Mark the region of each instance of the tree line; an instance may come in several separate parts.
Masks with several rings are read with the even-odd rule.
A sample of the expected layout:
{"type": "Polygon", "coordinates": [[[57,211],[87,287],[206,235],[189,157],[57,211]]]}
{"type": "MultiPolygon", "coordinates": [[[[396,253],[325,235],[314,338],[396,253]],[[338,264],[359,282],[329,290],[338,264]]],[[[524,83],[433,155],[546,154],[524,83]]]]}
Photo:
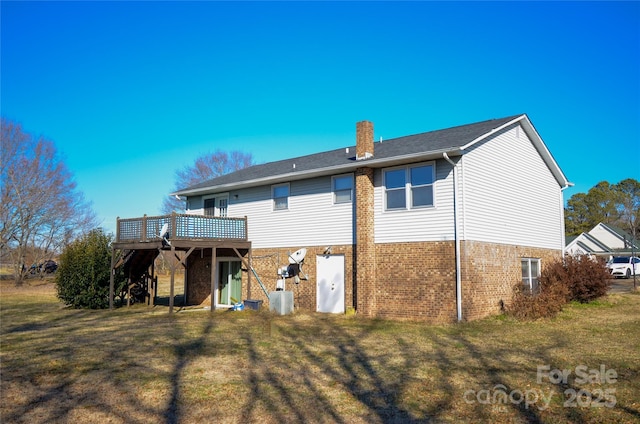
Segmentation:
{"type": "Polygon", "coordinates": [[[615,184],[604,181],[598,183],[587,192],[574,194],[567,202],[565,210],[565,231],[568,236],[574,236],[590,230],[598,224],[602,223],[615,226],[629,233],[635,240],[639,239],[638,219],[640,218],[640,182],[629,177],[615,184]]]}

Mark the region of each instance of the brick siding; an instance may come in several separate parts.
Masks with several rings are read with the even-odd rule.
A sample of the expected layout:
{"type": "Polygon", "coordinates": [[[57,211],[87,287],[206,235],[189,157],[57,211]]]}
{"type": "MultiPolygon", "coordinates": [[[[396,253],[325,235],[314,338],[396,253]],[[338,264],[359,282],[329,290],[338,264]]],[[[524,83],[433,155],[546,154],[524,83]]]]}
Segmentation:
{"type": "MultiPolygon", "coordinates": [[[[323,255],[327,246],[305,246],[307,252],[302,270],[308,276],[308,280],[302,280],[296,285],[293,278],[286,279],[286,290],[293,291],[294,295],[294,303],[296,307],[306,310],[315,311],[316,307],[317,282],[316,255],[323,255]]],[[[278,268],[288,265],[288,254],[298,250],[301,246],[293,246],[289,248],[253,249],[253,266],[268,292],[275,291],[276,285],[278,268]]],[[[351,245],[332,245],[331,250],[332,254],[342,254],[345,258],[345,307],[354,307],[353,286],[353,249],[351,245]]],[[[252,275],[251,294],[251,299],[263,300],[265,306],[269,305],[266,297],[255,277],[252,275]]],[[[243,272],[243,296],[249,296],[246,276],[243,272]]]]}
{"type": "MultiPolygon", "coordinates": [[[[348,245],[332,246],[332,254],[342,254],[345,258],[345,307],[354,307],[360,316],[405,320],[415,320],[433,323],[450,323],[456,321],[455,246],[453,241],[425,242],[370,244],[374,251],[348,245]],[[354,251],[363,259],[356,261],[354,251]]],[[[521,281],[521,258],[541,258],[542,270],[549,261],[561,257],[561,251],[555,250],[470,241],[461,241],[462,300],[463,320],[473,320],[500,313],[502,305],[510,303],[512,287],[521,281]]],[[[202,254],[194,253],[188,259],[188,304],[210,305],[210,270],[211,256],[210,249],[205,249],[202,254]]],[[[324,254],[326,246],[307,247],[307,253],[302,270],[309,278],[295,285],[293,277],[286,280],[286,289],[294,292],[295,307],[311,311],[316,311],[316,255],[324,254]]],[[[292,246],[288,248],[253,249],[252,265],[269,292],[276,289],[277,269],[288,264],[288,255],[302,246],[292,246]]],[[[259,299],[267,307],[267,298],[252,273],[250,288],[248,284],[248,270],[243,269],[242,299],[259,299]]],[[[231,256],[218,251],[218,257],[231,256]]]]}
{"type": "Polygon", "coordinates": [[[502,306],[510,304],[513,285],[522,282],[521,269],[521,258],[541,258],[541,268],[554,259],[561,258],[562,254],[560,250],[546,249],[472,241],[462,241],[461,246],[461,261],[463,318],[468,321],[500,313],[502,306]]]}

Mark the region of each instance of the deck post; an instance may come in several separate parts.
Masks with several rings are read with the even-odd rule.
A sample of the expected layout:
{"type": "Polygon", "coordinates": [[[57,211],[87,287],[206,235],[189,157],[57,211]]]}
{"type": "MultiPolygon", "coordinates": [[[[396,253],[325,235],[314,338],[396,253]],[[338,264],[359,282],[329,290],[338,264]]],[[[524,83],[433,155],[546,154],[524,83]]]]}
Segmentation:
{"type": "Polygon", "coordinates": [[[169,309],[169,314],[173,314],[174,302],[174,296],[175,274],[175,270],[176,266],[174,263],[175,252],[175,248],[172,244],[171,249],[172,254],[171,257],[171,267],[170,265],[171,271],[170,286],[169,309]]]}
{"type": "Polygon", "coordinates": [[[141,241],[146,242],[147,240],[147,216],[145,213],[142,218],[141,227],[141,241]]]}
{"type": "Polygon", "coordinates": [[[217,265],[216,248],[215,245],[212,249],[211,264],[211,296],[210,294],[211,304],[210,311],[212,314],[214,310],[215,312],[216,307],[215,290],[217,274],[216,269],[217,271],[217,265]]]}
{"type": "Polygon", "coordinates": [[[147,289],[148,301],[147,303],[149,307],[154,305],[154,298],[153,300],[154,292],[154,285],[155,263],[155,259],[151,262],[150,271],[150,275],[148,279],[147,289]]]}
{"type": "Polygon", "coordinates": [[[115,250],[112,246],[111,264],[110,271],[110,276],[109,297],[109,308],[111,311],[114,307],[114,283],[115,271],[114,267],[115,257],[115,250]]]}
{"type": "Polygon", "coordinates": [[[248,266],[249,264],[247,271],[247,297],[248,299],[252,299],[251,293],[252,285],[252,271],[251,273],[252,265],[252,250],[253,249],[249,248],[248,255],[248,266]]]}
{"type": "Polygon", "coordinates": [[[176,215],[177,215],[175,211],[173,211],[171,215],[171,227],[170,232],[171,230],[170,237],[170,238],[174,238],[177,237],[178,233],[177,226],[176,228],[177,222],[176,215]]]}
{"type": "Polygon", "coordinates": [[[129,267],[129,269],[127,281],[127,307],[131,306],[130,305],[131,293],[131,285],[132,281],[131,276],[131,267],[129,267]]]}

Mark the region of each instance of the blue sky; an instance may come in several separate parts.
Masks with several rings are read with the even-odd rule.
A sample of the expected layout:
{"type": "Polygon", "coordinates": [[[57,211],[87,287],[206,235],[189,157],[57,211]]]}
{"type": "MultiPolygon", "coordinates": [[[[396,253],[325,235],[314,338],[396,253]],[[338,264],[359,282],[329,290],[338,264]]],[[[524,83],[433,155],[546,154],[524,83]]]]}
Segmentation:
{"type": "Polygon", "coordinates": [[[113,232],[116,218],[158,214],[163,199],[173,188],[175,170],[190,164],[201,154],[218,149],[250,152],[258,164],[355,144],[355,122],[365,119],[375,122],[375,137],[391,138],[526,112],[568,178],[576,186],[565,191],[565,200],[603,180],[615,183],[626,178],[640,179],[640,2],[632,2],[248,2],[1,2],[1,116],[20,122],[26,131],[54,140],[86,198],[92,202],[103,227],[113,232]]]}

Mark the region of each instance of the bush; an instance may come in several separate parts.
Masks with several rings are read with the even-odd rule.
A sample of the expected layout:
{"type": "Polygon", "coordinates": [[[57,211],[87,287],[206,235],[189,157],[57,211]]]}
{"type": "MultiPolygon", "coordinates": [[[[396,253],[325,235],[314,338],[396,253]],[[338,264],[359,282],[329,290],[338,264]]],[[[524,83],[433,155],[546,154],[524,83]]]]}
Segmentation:
{"type": "Polygon", "coordinates": [[[562,280],[554,278],[543,278],[541,276],[537,292],[531,292],[530,289],[521,282],[517,283],[514,287],[513,292],[512,303],[506,308],[507,313],[518,319],[529,320],[555,316],[567,302],[569,290],[562,280]]]}
{"type": "Polygon", "coordinates": [[[507,309],[508,314],[520,319],[534,319],[553,316],[561,310],[563,305],[571,301],[577,301],[583,303],[589,302],[606,294],[610,284],[610,275],[606,268],[605,263],[601,260],[591,258],[585,255],[577,256],[568,255],[548,264],[542,270],[539,281],[539,288],[537,293],[532,293],[522,283],[518,283],[514,288],[513,296],[511,304],[507,309]]]}
{"type": "Polygon", "coordinates": [[[586,255],[567,255],[563,259],[552,263],[544,269],[541,278],[549,279],[550,278],[557,279],[564,282],[569,291],[567,301],[577,301],[583,303],[589,302],[605,295],[607,292],[611,283],[611,278],[610,274],[606,268],[605,262],[599,259],[593,259],[586,255]]]}
{"type": "MultiPolygon", "coordinates": [[[[66,304],[76,308],[83,308],[100,309],[109,307],[109,292],[111,265],[111,237],[107,235],[100,229],[95,229],[66,247],[60,257],[56,278],[57,296],[66,304]]],[[[122,279],[118,277],[119,283],[116,288],[116,292],[119,292],[119,286],[123,284],[122,279]]]]}

